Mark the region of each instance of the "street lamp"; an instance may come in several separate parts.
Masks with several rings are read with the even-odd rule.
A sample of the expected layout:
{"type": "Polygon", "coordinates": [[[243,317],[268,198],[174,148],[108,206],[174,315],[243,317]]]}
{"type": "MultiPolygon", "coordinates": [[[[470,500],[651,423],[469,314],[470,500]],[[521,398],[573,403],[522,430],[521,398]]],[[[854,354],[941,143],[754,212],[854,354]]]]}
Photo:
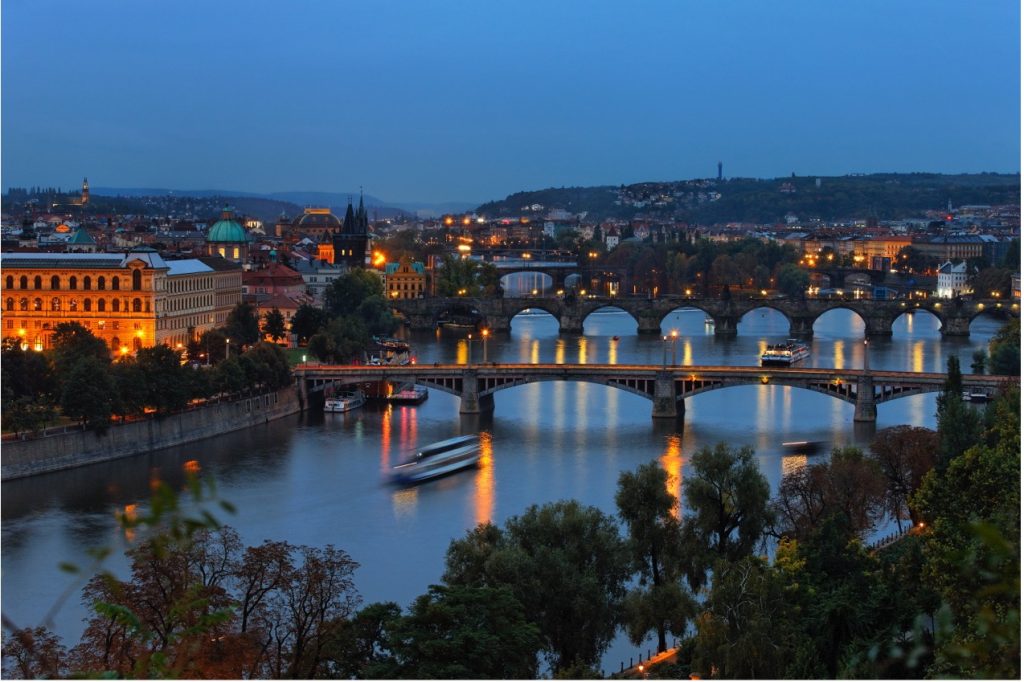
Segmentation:
{"type": "Polygon", "coordinates": [[[676,366],[676,343],[678,336],[678,331],[673,328],[670,333],[672,340],[672,363],[673,367],[676,366]]]}
{"type": "Polygon", "coordinates": [[[667,365],[667,348],[668,336],[663,334],[663,349],[662,366],[664,370],[667,365]]]}
{"type": "Polygon", "coordinates": [[[487,355],[487,343],[489,335],[489,329],[485,328],[481,332],[483,340],[483,364],[486,365],[488,360],[487,355]]]}
{"type": "Polygon", "coordinates": [[[226,344],[226,354],[225,359],[229,358],[230,352],[230,338],[226,338],[225,340],[226,344]]]}
{"type": "Polygon", "coordinates": [[[467,349],[467,366],[472,365],[472,341],[473,337],[472,333],[468,334],[467,349]]]}

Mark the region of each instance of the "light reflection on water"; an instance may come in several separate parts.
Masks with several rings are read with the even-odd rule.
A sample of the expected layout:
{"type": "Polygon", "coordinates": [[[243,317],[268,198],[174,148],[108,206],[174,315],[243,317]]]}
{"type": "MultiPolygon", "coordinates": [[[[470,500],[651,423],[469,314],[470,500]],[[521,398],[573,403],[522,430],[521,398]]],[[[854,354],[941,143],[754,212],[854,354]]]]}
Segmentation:
{"type": "MultiPolygon", "coordinates": [[[[657,459],[670,475],[670,491],[681,493],[688,455],[720,441],[753,447],[759,464],[774,490],[785,472],[815,459],[782,454],[780,443],[795,440],[823,441],[837,445],[867,442],[876,429],[903,423],[934,427],[934,393],[880,404],[877,425],[852,425],[853,406],[828,396],[783,386],[739,386],[687,398],[683,428],[651,422],[649,400],[595,383],[549,382],[516,387],[496,394],[493,417],[460,418],[457,398],[434,390],[421,406],[381,409],[367,406],[353,413],[286,419],[243,432],[139,457],[3,484],[3,611],[17,622],[31,622],[49,606],[54,584],[65,584],[55,565],[62,560],[82,562],[85,548],[104,545],[124,547],[113,523],[113,512],[146,499],[151,471],[180,486],[182,465],[191,459],[216,478],[220,494],[240,508],[237,518],[227,519],[250,545],[272,538],[319,546],[330,543],[349,552],[362,566],[355,579],[366,601],[393,600],[405,605],[440,578],[447,543],[484,519],[499,523],[530,506],[572,497],[613,514],[618,473],[657,459]],[[484,433],[484,459],[479,469],[411,488],[395,489],[381,482],[389,468],[424,444],[466,432],[484,433]]],[[[493,335],[488,341],[488,358],[495,361],[661,364],[663,338],[637,336],[635,323],[627,314],[612,311],[591,315],[585,323],[588,336],[558,336],[558,321],[548,315],[518,315],[509,335],[493,335]]],[[[896,319],[892,339],[872,339],[868,349],[872,368],[942,372],[949,354],[957,354],[964,367],[1001,324],[983,317],[973,322],[970,339],[941,339],[934,316],[921,312],[896,319]]],[[[788,337],[788,322],[776,311],[757,311],[742,318],[737,338],[717,339],[699,311],[677,311],[667,317],[663,329],[678,329],[680,365],[730,364],[756,367],[762,347],[788,337]]],[[[854,314],[839,310],[816,323],[808,366],[856,369],[863,366],[863,324],[854,314]]],[[[465,330],[408,334],[420,363],[467,362],[470,350],[465,330]]],[[[57,616],[56,630],[76,639],[85,610],[73,599],[57,616]]],[[[610,655],[606,670],[635,651],[619,643],[610,655]]],[[[109,565],[123,576],[125,561],[116,555],[109,565]]],[[[478,341],[472,351],[479,362],[483,354],[478,341]]]]}

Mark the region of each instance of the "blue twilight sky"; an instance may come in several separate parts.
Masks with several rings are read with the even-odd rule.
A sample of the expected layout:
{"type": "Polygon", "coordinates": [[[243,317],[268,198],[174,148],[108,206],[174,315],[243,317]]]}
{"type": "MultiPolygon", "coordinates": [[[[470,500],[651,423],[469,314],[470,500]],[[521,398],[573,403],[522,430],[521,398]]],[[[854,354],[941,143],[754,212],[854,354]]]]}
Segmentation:
{"type": "Polygon", "coordinates": [[[1020,170],[1020,6],[1018,0],[698,1],[674,2],[416,1],[2,0],[2,186],[75,185],[87,174],[92,185],[189,189],[352,191],[362,184],[368,193],[392,201],[484,201],[524,189],[712,177],[720,160],[727,176],[831,175],[881,171],[1016,172],[1020,170]]]}

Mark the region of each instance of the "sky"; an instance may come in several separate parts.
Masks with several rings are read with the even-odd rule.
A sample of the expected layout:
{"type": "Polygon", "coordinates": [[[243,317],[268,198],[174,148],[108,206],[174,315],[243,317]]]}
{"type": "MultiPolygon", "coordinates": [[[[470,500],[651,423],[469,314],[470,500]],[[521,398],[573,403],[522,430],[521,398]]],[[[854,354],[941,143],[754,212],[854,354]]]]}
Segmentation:
{"type": "Polygon", "coordinates": [[[255,191],[357,191],[392,201],[481,202],[523,190],[713,177],[721,160],[725,177],[823,176],[870,172],[1019,172],[1021,153],[1020,5],[1018,0],[860,0],[853,2],[762,0],[631,2],[520,0],[513,2],[279,0],[175,0],[171,2],[112,0],[1,0],[0,19],[0,183],[3,187],[40,185],[72,188],[88,175],[91,186],[255,191]]]}

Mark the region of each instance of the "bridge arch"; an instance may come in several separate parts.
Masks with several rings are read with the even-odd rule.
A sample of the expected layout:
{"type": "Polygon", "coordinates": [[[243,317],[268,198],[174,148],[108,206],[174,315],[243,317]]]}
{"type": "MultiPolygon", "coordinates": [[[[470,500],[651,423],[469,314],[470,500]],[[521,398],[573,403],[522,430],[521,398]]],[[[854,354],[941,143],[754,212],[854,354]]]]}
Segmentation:
{"type": "Polygon", "coordinates": [[[892,314],[890,325],[894,333],[900,333],[913,334],[916,338],[938,337],[945,322],[943,316],[932,309],[924,306],[910,307],[892,314]]]}
{"type": "Polygon", "coordinates": [[[670,316],[682,313],[691,310],[695,310],[702,314],[700,323],[703,324],[704,319],[711,317],[712,312],[709,306],[703,306],[698,302],[684,302],[671,308],[665,309],[658,320],[659,325],[664,331],[666,328],[666,321],[670,316]]]}
{"type": "MultiPolygon", "coordinates": [[[[588,319],[595,313],[599,311],[618,311],[626,313],[631,319],[639,325],[640,321],[636,315],[625,307],[619,306],[613,303],[603,302],[594,304],[590,304],[583,307],[580,316],[580,320],[585,331],[588,319]]],[[[595,321],[591,319],[591,324],[595,321]]]]}
{"type": "Polygon", "coordinates": [[[544,294],[559,288],[565,277],[557,277],[550,272],[544,270],[523,268],[509,271],[501,271],[500,280],[503,291],[507,292],[516,291],[520,295],[529,295],[535,291],[534,295],[544,294]],[[521,277],[530,276],[538,281],[525,285],[511,287],[512,281],[508,278],[521,277]]]}
{"type": "MultiPolygon", "coordinates": [[[[814,317],[812,327],[816,328],[819,322],[823,318],[832,314],[838,311],[847,311],[853,314],[860,324],[860,329],[854,332],[858,334],[863,334],[868,327],[868,321],[860,310],[852,306],[839,303],[824,310],[814,317]]],[[[895,318],[888,322],[891,329],[891,323],[895,318]]]]}

